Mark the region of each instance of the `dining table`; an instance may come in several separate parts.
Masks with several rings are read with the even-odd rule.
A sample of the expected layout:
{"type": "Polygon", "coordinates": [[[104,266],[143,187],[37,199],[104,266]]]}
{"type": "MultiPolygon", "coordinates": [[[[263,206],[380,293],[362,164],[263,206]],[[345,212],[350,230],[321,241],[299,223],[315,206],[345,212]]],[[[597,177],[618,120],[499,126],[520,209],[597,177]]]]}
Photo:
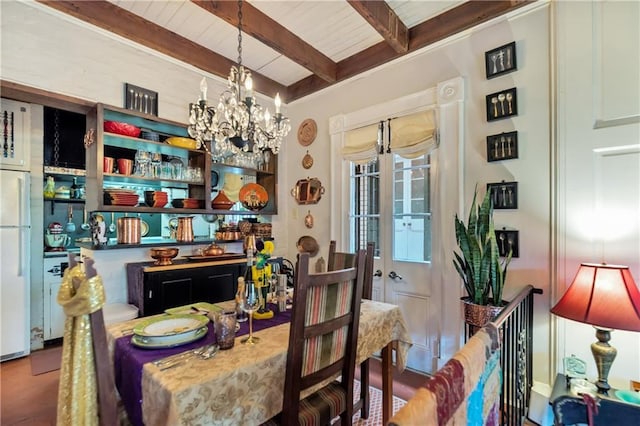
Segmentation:
{"type": "MultiPolygon", "coordinates": [[[[177,353],[184,353],[215,342],[211,322],[205,337],[178,347],[157,349],[141,348],[131,343],[132,332],[141,321],[149,321],[149,316],[107,326],[107,339],[110,360],[113,364],[117,390],[130,422],[134,425],[258,425],[277,415],[282,410],[291,309],[278,313],[276,308],[274,317],[266,320],[253,319],[253,334],[260,339],[256,344],[241,344],[242,335],[248,334],[248,322],[241,322],[233,348],[219,351],[209,359],[197,356],[188,356],[171,368],[162,369],[152,362],[177,353]]],[[[393,366],[400,372],[404,370],[411,341],[408,329],[400,308],[396,305],[363,299],[358,333],[357,364],[379,353],[382,358],[382,373],[383,423],[387,423],[392,414],[393,396],[392,382],[393,366]]],[[[235,301],[214,304],[220,309],[235,309],[235,301]]],[[[304,397],[316,389],[309,389],[304,397]]]]}

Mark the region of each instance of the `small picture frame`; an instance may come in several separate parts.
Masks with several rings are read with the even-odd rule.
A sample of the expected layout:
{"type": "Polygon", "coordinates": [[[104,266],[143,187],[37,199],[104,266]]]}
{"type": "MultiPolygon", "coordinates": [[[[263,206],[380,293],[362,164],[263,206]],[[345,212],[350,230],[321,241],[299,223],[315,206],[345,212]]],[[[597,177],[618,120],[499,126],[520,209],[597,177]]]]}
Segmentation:
{"type": "Polygon", "coordinates": [[[495,230],[496,237],[498,248],[498,252],[500,257],[504,257],[508,255],[510,249],[511,250],[513,259],[519,257],[519,231],[515,230],[507,230],[504,228],[501,230],[495,230]]]}
{"type": "Polygon", "coordinates": [[[490,94],[486,96],[486,109],[487,121],[493,121],[517,115],[518,113],[517,90],[515,87],[490,94]]]}
{"type": "Polygon", "coordinates": [[[491,195],[492,204],[494,209],[518,209],[518,182],[505,182],[503,181],[498,183],[487,183],[487,190],[491,195]]]}
{"type": "Polygon", "coordinates": [[[516,49],[516,43],[514,41],[486,52],[485,53],[485,62],[486,78],[489,79],[517,70],[516,49]]]}
{"type": "Polygon", "coordinates": [[[124,108],[127,109],[132,110],[151,115],[158,116],[158,93],[154,91],[133,85],[129,83],[125,83],[124,88],[124,108]]]}
{"type": "Polygon", "coordinates": [[[513,131],[511,132],[504,132],[499,134],[491,135],[486,137],[487,161],[491,162],[512,159],[518,158],[518,131],[513,131]]]}

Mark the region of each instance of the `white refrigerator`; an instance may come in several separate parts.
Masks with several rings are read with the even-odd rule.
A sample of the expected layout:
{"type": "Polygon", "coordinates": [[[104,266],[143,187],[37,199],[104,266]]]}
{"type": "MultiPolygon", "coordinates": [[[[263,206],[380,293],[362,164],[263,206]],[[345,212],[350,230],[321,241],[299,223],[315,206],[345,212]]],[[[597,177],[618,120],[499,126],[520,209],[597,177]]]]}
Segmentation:
{"type": "Polygon", "coordinates": [[[0,361],[26,356],[30,353],[30,214],[30,176],[28,172],[0,170],[0,340],[0,361]]]}

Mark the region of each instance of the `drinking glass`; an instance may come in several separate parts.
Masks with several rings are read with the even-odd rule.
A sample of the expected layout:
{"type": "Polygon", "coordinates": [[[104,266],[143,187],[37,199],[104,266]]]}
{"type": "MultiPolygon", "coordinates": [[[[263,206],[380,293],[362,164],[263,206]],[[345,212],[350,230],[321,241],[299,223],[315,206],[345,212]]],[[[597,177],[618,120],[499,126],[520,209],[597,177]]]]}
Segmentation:
{"type": "Polygon", "coordinates": [[[259,294],[259,290],[253,281],[245,281],[245,291],[242,298],[242,307],[244,311],[248,313],[249,319],[249,336],[241,340],[242,343],[255,344],[260,339],[253,336],[252,331],[252,324],[253,312],[259,307],[260,301],[259,294]]]}
{"type": "Polygon", "coordinates": [[[234,345],[236,330],[236,310],[231,311],[224,311],[217,314],[214,318],[214,329],[217,343],[221,350],[231,349],[234,345]]]}

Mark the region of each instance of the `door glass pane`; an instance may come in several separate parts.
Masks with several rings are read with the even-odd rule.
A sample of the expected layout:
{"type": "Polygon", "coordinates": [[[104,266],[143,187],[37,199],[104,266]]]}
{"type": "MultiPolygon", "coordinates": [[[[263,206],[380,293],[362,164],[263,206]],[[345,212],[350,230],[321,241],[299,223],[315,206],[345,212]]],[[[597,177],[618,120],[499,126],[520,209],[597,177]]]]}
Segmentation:
{"type": "Polygon", "coordinates": [[[351,242],[351,252],[360,249],[365,249],[368,242],[375,242],[375,255],[379,257],[380,243],[380,198],[379,165],[377,161],[363,165],[351,163],[351,188],[352,194],[351,198],[350,219],[350,228],[352,231],[351,242]]]}
{"type": "Polygon", "coordinates": [[[429,174],[430,168],[428,156],[423,156],[413,159],[405,159],[395,154],[393,161],[394,166],[393,199],[393,257],[395,261],[427,262],[431,260],[431,213],[429,201],[429,174]]]}

